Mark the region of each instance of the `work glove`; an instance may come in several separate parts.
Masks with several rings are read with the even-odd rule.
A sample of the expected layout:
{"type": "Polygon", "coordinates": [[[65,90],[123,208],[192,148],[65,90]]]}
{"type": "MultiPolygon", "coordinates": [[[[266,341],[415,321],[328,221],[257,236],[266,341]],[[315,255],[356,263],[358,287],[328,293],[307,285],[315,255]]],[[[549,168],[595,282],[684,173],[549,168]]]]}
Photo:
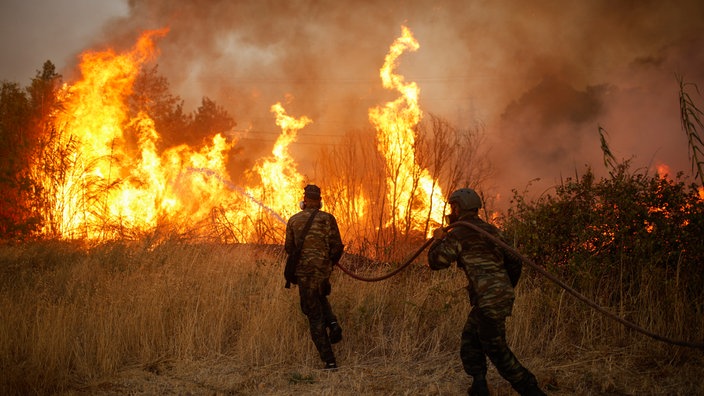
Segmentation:
{"type": "Polygon", "coordinates": [[[433,239],[437,240],[441,240],[445,238],[447,236],[447,232],[443,227],[439,227],[433,231],[433,239]]]}

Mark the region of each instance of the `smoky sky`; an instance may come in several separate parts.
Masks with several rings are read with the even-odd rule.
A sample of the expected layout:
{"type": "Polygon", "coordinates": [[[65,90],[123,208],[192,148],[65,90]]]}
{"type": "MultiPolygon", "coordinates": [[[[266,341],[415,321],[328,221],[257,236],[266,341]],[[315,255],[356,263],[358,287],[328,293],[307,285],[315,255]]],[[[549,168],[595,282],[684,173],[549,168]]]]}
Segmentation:
{"type": "Polygon", "coordinates": [[[497,173],[488,187],[504,194],[512,188],[521,189],[529,180],[540,178],[550,185],[565,175],[581,171],[588,164],[597,168],[603,164],[598,132],[599,125],[608,131],[609,145],[618,158],[632,158],[638,167],[666,163],[674,170],[690,171],[686,136],[679,126],[678,78],[704,86],[704,2],[698,1],[477,1],[334,1],[330,0],[266,1],[197,0],[190,1],[130,0],[128,16],[109,22],[95,48],[108,47],[129,48],[144,30],[168,27],[170,33],[157,40],[159,71],[169,80],[173,92],[185,99],[187,106],[196,107],[204,95],[226,108],[236,118],[238,132],[249,138],[249,156],[268,151],[278,131],[269,107],[281,101],[291,117],[309,116],[314,122],[302,131],[292,154],[308,158],[323,145],[337,144],[339,136],[350,130],[369,128],[368,110],[398,96],[382,88],[378,73],[390,45],[401,33],[401,25],[407,26],[421,45],[417,51],[405,53],[399,60],[398,73],[419,85],[422,111],[443,117],[460,128],[482,127],[487,136],[486,144],[497,173]]]}

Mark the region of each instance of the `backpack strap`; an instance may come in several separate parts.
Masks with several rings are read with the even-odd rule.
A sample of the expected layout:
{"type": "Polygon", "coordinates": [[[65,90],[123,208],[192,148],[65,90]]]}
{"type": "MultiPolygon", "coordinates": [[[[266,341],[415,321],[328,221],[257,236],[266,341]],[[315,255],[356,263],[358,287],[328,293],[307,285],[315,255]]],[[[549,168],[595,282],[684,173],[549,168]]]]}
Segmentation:
{"type": "Polygon", "coordinates": [[[308,219],[306,224],[303,230],[302,230],[300,246],[297,246],[297,250],[299,257],[305,240],[305,239],[315,217],[319,210],[315,209],[308,219]]]}

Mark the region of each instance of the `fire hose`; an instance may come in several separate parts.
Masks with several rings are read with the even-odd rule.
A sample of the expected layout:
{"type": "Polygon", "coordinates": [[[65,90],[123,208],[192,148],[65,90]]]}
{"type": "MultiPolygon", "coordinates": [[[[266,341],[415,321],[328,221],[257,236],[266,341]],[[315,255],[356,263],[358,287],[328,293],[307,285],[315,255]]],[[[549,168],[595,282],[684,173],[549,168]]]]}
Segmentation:
{"type": "MultiPolygon", "coordinates": [[[[463,221],[458,221],[443,228],[447,231],[458,226],[463,226],[468,227],[478,232],[485,237],[498,246],[515,255],[534,270],[541,274],[579,300],[600,313],[612,319],[633,330],[657,340],[667,343],[675,345],[693,348],[704,349],[704,343],[695,343],[679,340],[675,340],[655,333],[637,325],[610,312],[589,299],[535,263],[531,259],[526,258],[515,249],[500,239],[479,227],[471,223],[463,221]]],[[[391,272],[385,275],[377,277],[365,277],[357,275],[342,265],[338,261],[337,265],[343,272],[355,279],[368,282],[374,282],[387,279],[397,274],[407,267],[433,242],[432,238],[427,241],[407,260],[398,268],[391,272]]]]}

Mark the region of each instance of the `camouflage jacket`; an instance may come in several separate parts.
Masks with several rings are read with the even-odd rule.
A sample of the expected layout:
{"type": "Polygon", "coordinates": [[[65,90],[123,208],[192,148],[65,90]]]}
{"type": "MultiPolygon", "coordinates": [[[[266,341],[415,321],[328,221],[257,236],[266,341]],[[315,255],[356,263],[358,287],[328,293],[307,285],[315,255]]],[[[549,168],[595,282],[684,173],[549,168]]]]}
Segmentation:
{"type": "MultiPolygon", "coordinates": [[[[343,253],[344,247],[335,217],[331,214],[320,210],[314,220],[305,238],[300,258],[295,273],[297,277],[312,277],[322,279],[326,279],[330,276],[333,264],[339,261],[343,253]]],[[[301,242],[301,235],[308,219],[315,209],[305,209],[291,217],[288,221],[286,229],[285,250],[288,254],[292,254],[301,242]]]]}
{"type": "MultiPolygon", "coordinates": [[[[436,241],[429,247],[428,260],[431,269],[436,270],[447,268],[456,260],[458,267],[463,269],[468,280],[468,288],[470,300],[473,307],[477,307],[490,316],[507,316],[511,314],[512,307],[515,296],[513,287],[503,263],[504,259],[502,250],[488,239],[484,237],[478,232],[468,227],[459,226],[452,229],[443,240],[436,241]]],[[[475,215],[459,219],[476,225],[502,240],[505,240],[497,228],[483,221],[475,215]]]]}

